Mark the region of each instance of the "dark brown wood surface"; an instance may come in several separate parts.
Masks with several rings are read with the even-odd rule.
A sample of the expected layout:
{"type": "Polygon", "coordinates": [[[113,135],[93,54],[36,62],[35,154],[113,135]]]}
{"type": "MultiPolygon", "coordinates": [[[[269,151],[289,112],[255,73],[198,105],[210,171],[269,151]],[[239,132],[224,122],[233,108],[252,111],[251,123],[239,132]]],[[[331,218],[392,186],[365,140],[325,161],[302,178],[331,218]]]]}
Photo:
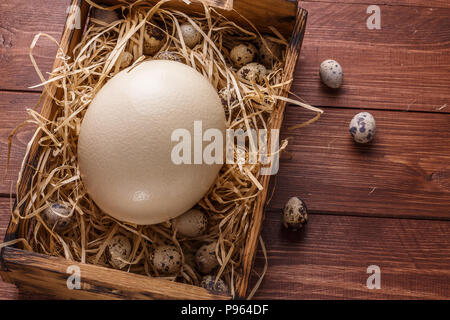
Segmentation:
{"type": "MultiPolygon", "coordinates": [[[[39,91],[41,89],[29,89],[29,87],[41,83],[37,75],[34,68],[30,62],[29,53],[29,49],[32,41],[35,35],[41,32],[49,34],[59,42],[66,18],[66,12],[71,0],[56,0],[50,1],[44,0],[22,1],[15,1],[7,0],[0,2],[0,63],[1,67],[0,88],[3,90],[17,90],[22,91],[26,90],[39,91]]],[[[34,51],[35,58],[43,72],[48,72],[53,64],[57,49],[56,45],[47,39],[41,39],[34,51]]]]}
{"type": "Polygon", "coordinates": [[[407,6],[380,5],[381,15],[381,30],[369,30],[366,25],[366,21],[369,16],[366,12],[368,4],[350,4],[339,1],[326,2],[303,2],[303,6],[309,11],[308,24],[301,56],[292,90],[312,105],[399,110],[420,110],[430,112],[450,112],[450,67],[448,60],[450,53],[450,8],[411,7],[407,6]],[[324,88],[317,75],[319,62],[330,58],[339,61],[344,71],[344,83],[339,93],[324,88]]]}
{"type": "Polygon", "coordinates": [[[315,124],[296,130],[290,131],[285,128],[307,121],[312,115],[291,105],[287,110],[282,137],[289,141],[286,153],[281,156],[279,175],[276,180],[276,191],[269,205],[270,209],[280,209],[291,195],[299,194],[307,201],[310,210],[335,214],[344,214],[391,217],[439,218],[450,220],[450,114],[445,114],[371,110],[377,122],[377,132],[373,142],[366,145],[358,145],[354,143],[348,131],[349,122],[356,111],[352,109],[336,108],[324,108],[324,114],[315,124]]]}
{"type": "MultiPolygon", "coordinates": [[[[287,127],[303,122],[313,115],[296,107],[288,106],[281,137],[289,138],[289,145],[280,162],[280,171],[273,184],[276,188],[268,207],[262,233],[268,250],[269,269],[256,297],[297,299],[310,298],[375,298],[425,299],[450,298],[450,160],[450,32],[450,3],[446,0],[398,0],[386,1],[350,0],[328,1],[317,0],[300,2],[309,12],[307,31],[292,90],[312,105],[324,106],[325,113],[318,122],[304,128],[288,132],[287,127]],[[298,234],[287,234],[280,226],[280,209],[288,197],[298,195],[306,200],[311,213],[308,227],[298,234]],[[371,110],[377,120],[377,134],[374,142],[367,146],[355,146],[348,135],[348,122],[359,109],[371,110]],[[344,86],[338,91],[327,90],[321,85],[318,75],[320,61],[332,57],[341,62],[345,75],[344,86]],[[366,7],[372,4],[381,5],[381,30],[368,30],[366,26],[366,7]],[[371,263],[381,267],[381,290],[366,289],[367,268],[371,263]]],[[[33,1],[32,15],[24,14],[32,6],[27,2],[5,0],[0,3],[0,237],[2,238],[9,219],[9,191],[16,178],[33,127],[29,126],[14,139],[9,173],[4,176],[8,134],[25,119],[25,108],[33,107],[39,98],[39,89],[27,89],[38,81],[28,56],[28,49],[35,33],[42,31],[60,38],[69,0],[33,1]]],[[[43,71],[49,71],[56,51],[55,45],[44,39],[36,49],[37,60],[43,71]]],[[[13,286],[0,281],[0,298],[7,299],[46,297],[18,290],[13,286]]],[[[259,271],[263,263],[261,253],[255,266],[259,271]]]]}
{"type": "MultiPolygon", "coordinates": [[[[450,222],[422,220],[337,216],[316,214],[311,216],[305,229],[296,234],[288,233],[281,227],[279,211],[267,211],[263,234],[268,252],[269,265],[267,274],[255,298],[268,299],[344,299],[450,299],[450,222]],[[381,271],[381,289],[367,289],[366,282],[368,277],[367,268],[372,265],[378,266],[381,271]]],[[[263,262],[261,257],[258,262],[261,266],[263,262]]]]}
{"type": "Polygon", "coordinates": [[[35,126],[32,124],[25,125],[12,140],[14,146],[11,150],[10,155],[10,165],[7,172],[8,144],[8,139],[12,131],[20,124],[27,119],[26,108],[33,108],[36,104],[40,96],[39,93],[8,92],[0,91],[0,181],[0,195],[9,195],[12,190],[15,194],[15,187],[18,174],[27,145],[34,132],[35,126]]]}

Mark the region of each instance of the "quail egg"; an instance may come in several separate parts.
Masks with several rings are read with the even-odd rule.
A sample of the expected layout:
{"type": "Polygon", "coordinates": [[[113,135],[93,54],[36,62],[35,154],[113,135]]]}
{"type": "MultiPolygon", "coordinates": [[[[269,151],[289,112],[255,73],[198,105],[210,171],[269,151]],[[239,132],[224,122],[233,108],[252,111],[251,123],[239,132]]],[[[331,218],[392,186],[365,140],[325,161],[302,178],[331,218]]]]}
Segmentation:
{"type": "Polygon", "coordinates": [[[201,246],[197,251],[195,256],[196,264],[198,269],[201,273],[206,274],[210,272],[215,268],[217,267],[219,263],[218,262],[215,251],[216,245],[217,247],[217,242],[214,242],[209,244],[201,246]]]}
{"type": "Polygon", "coordinates": [[[281,58],[282,52],[280,45],[276,43],[265,38],[265,43],[266,41],[267,46],[263,44],[263,43],[260,39],[258,43],[259,45],[259,58],[262,64],[266,66],[268,68],[272,68],[273,64],[279,59],[281,58]]]}
{"type": "Polygon", "coordinates": [[[226,109],[230,106],[234,104],[238,99],[234,88],[231,88],[225,87],[219,91],[219,96],[224,107],[226,109]]]}
{"type": "Polygon", "coordinates": [[[257,53],[257,49],[256,48],[253,44],[249,43],[245,44],[246,43],[242,43],[232,48],[230,52],[230,58],[232,61],[235,67],[240,68],[245,65],[251,62],[255,59],[257,53]]]}
{"type": "Polygon", "coordinates": [[[165,34],[158,28],[152,25],[147,25],[145,29],[144,37],[143,52],[146,55],[152,55],[156,53],[162,46],[165,38],[165,34]]]}
{"type": "Polygon", "coordinates": [[[165,60],[181,62],[181,60],[178,55],[174,52],[168,51],[160,51],[162,52],[158,52],[153,58],[153,59],[158,60],[165,60]]]}
{"type": "Polygon", "coordinates": [[[71,215],[71,210],[66,204],[59,202],[55,202],[48,207],[44,210],[41,216],[46,224],[49,228],[56,232],[62,232],[66,231],[70,228],[70,224],[72,220],[73,215],[71,215]]]}
{"type": "Polygon", "coordinates": [[[208,222],[207,216],[204,213],[197,209],[191,209],[174,220],[174,225],[176,228],[179,235],[187,237],[196,237],[204,233],[206,229],[208,222]]]}
{"type": "Polygon", "coordinates": [[[105,251],[106,257],[109,262],[113,267],[117,269],[121,269],[125,267],[130,256],[131,252],[131,244],[128,237],[120,234],[116,234],[118,235],[113,236],[109,242],[107,246],[105,251]]]}
{"type": "Polygon", "coordinates": [[[202,37],[199,31],[194,28],[190,23],[187,22],[182,24],[181,23],[180,27],[183,38],[186,45],[187,46],[192,49],[196,45],[200,42],[202,37]]]}
{"type": "Polygon", "coordinates": [[[297,197],[291,197],[285,205],[283,209],[283,216],[282,218],[284,227],[291,230],[296,231],[302,228],[307,222],[308,217],[307,208],[305,202],[301,198],[297,197]]]}
{"type": "Polygon", "coordinates": [[[163,245],[154,249],[151,257],[151,261],[156,270],[160,273],[165,274],[174,274],[178,273],[181,267],[181,255],[176,247],[171,245],[163,245]]]}
{"type": "Polygon", "coordinates": [[[132,56],[134,55],[129,52],[123,52],[122,55],[121,59],[121,63],[120,67],[122,68],[126,68],[126,67],[130,66],[133,61],[134,57],[132,56]]]}
{"type": "Polygon", "coordinates": [[[225,282],[221,279],[218,279],[216,283],[216,277],[211,275],[207,275],[203,277],[201,282],[201,286],[209,291],[216,293],[225,294],[229,293],[229,289],[225,282]]]}
{"type": "Polygon", "coordinates": [[[267,69],[261,64],[254,62],[252,62],[242,67],[238,72],[238,76],[241,80],[250,82],[255,81],[255,82],[260,84],[264,81],[264,77],[267,73],[267,69]]]}
{"type": "Polygon", "coordinates": [[[376,129],[376,123],[374,117],[370,113],[366,112],[362,112],[355,115],[352,119],[349,126],[349,131],[355,142],[360,143],[367,143],[371,141],[374,137],[376,129]]]}
{"type": "Polygon", "coordinates": [[[336,61],[334,60],[326,60],[321,63],[320,68],[320,77],[323,83],[329,87],[331,88],[335,88],[335,89],[340,87],[343,81],[343,73],[341,65],[336,61]]]}

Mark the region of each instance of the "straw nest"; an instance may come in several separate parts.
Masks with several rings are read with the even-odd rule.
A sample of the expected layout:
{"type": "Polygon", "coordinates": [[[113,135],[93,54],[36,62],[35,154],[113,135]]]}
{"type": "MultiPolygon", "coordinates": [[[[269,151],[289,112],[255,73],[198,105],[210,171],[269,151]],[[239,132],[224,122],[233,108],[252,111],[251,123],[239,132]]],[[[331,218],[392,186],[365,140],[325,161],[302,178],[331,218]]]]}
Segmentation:
{"type": "MultiPolygon", "coordinates": [[[[267,39],[278,44],[285,53],[288,43],[275,29],[271,35],[261,35],[253,26],[248,30],[223,17],[211,7],[204,6],[204,13],[194,16],[164,7],[163,0],[153,7],[141,2],[114,8],[119,14],[119,20],[106,22],[92,18],[80,43],[74,48],[73,57],[66,56],[59,49],[58,56],[63,62],[62,66],[52,71],[46,81],[35,64],[31,49],[31,57],[41,77],[45,95],[51,83],[63,91],[62,98],[53,97],[56,111],[52,118],[46,119],[34,110],[29,110],[30,119],[26,121],[37,125],[37,130],[30,144],[37,141],[41,149],[28,192],[18,202],[17,208],[12,215],[14,223],[20,223],[19,240],[24,248],[48,255],[62,257],[74,261],[111,267],[105,250],[110,239],[117,233],[128,237],[131,243],[131,253],[122,270],[154,277],[161,277],[194,285],[200,285],[202,276],[192,261],[192,257],[201,245],[215,243],[215,253],[219,265],[212,273],[216,278],[224,280],[233,296],[240,280],[244,248],[257,197],[263,186],[259,183],[261,163],[252,164],[245,161],[224,165],[214,185],[198,204],[199,208],[208,215],[208,227],[203,235],[189,239],[178,236],[175,226],[171,221],[156,225],[139,226],[121,222],[102,212],[91,199],[83,187],[77,163],[77,143],[81,121],[95,94],[110,78],[125,68],[154,58],[143,54],[148,26],[159,29],[164,35],[164,42],[158,52],[169,51],[175,54],[181,61],[203,74],[217,90],[230,90],[233,94],[223,101],[228,128],[241,128],[246,131],[270,128],[272,115],[279,99],[311,109],[319,115],[321,111],[303,103],[282,97],[282,89],[288,84],[282,82],[284,60],[275,58],[262,83],[242,80],[237,75],[237,68],[232,67],[229,56],[232,48],[241,42],[257,44],[259,39],[265,45],[267,39]],[[167,243],[178,248],[182,258],[180,272],[169,276],[159,274],[150,259],[154,248],[167,243]],[[67,231],[59,232],[49,227],[43,217],[43,211],[56,201],[70,207],[73,222],[67,231]],[[202,36],[201,42],[191,49],[185,43],[179,25],[188,21],[202,36]]],[[[248,159],[251,146],[247,146],[245,150],[235,149],[236,159],[248,159]]],[[[38,34],[32,44],[33,48],[42,34],[38,34]]],[[[280,149],[284,148],[288,142],[282,141],[280,149]]],[[[90,3],[100,11],[98,4],[90,3]]]]}

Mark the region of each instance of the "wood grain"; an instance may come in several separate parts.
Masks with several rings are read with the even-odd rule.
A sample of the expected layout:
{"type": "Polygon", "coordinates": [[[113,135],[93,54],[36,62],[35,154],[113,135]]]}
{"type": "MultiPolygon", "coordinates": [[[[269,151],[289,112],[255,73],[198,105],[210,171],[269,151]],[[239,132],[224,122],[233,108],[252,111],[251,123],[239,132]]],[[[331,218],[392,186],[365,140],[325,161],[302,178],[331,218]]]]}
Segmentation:
{"type": "MultiPolygon", "coordinates": [[[[47,258],[39,254],[30,253],[7,247],[3,254],[5,265],[8,271],[3,274],[1,270],[2,277],[6,275],[16,284],[27,287],[27,292],[46,293],[54,294],[59,298],[94,299],[162,299],[169,297],[176,298],[223,299],[229,297],[212,294],[202,288],[175,283],[164,280],[126,273],[126,272],[89,265],[75,263],[64,259],[54,258],[47,258]],[[80,267],[82,278],[82,290],[74,292],[67,289],[66,282],[68,277],[66,270],[69,265],[76,265],[80,267]]],[[[0,197],[0,238],[3,239],[9,221],[10,211],[10,199],[0,197]]],[[[0,281],[0,297],[17,298],[17,291],[10,285],[0,281]]]]}
{"type": "MultiPolygon", "coordinates": [[[[311,115],[295,107],[289,107],[286,114],[282,138],[291,137],[287,150],[290,154],[283,154],[274,198],[270,202],[271,207],[280,208],[290,195],[302,195],[308,203],[311,210],[345,214],[351,213],[359,215],[385,215],[396,216],[448,218],[450,210],[450,148],[448,141],[450,134],[448,127],[450,119],[448,114],[431,114],[421,113],[372,111],[377,120],[378,128],[376,140],[368,147],[354,145],[347,131],[348,123],[357,110],[325,108],[325,114],[313,125],[290,132],[285,128],[306,121],[311,115]],[[359,205],[363,201],[364,206],[359,205]]],[[[0,120],[0,173],[4,177],[6,161],[7,137],[13,128],[25,118],[24,107],[33,105],[38,98],[37,94],[4,93],[0,94],[0,109],[2,113],[0,120]]],[[[32,127],[30,126],[14,139],[9,174],[0,183],[0,194],[9,194],[11,185],[15,183],[26,145],[32,133],[32,127]]]]}
{"type": "Polygon", "coordinates": [[[377,131],[373,142],[366,145],[358,145],[354,143],[348,131],[348,125],[351,119],[359,110],[335,108],[324,108],[325,112],[317,122],[309,126],[292,131],[285,130],[289,127],[304,122],[312,115],[295,107],[289,107],[286,112],[283,130],[281,134],[282,138],[289,138],[287,152],[281,157],[279,174],[275,180],[276,190],[269,204],[270,208],[281,208],[289,197],[297,195],[304,198],[310,210],[338,214],[349,214],[373,216],[405,217],[450,219],[450,145],[449,114],[372,111],[377,123],[377,131]]]}
{"type": "Polygon", "coordinates": [[[15,194],[15,188],[19,170],[25,153],[26,147],[34,131],[34,125],[28,125],[20,130],[12,140],[13,144],[11,150],[10,161],[10,165],[6,174],[8,147],[8,137],[15,128],[27,119],[26,109],[34,107],[38,101],[40,95],[37,93],[0,92],[0,195],[9,195],[11,190],[15,194]]]}
{"type": "MultiPolygon", "coordinates": [[[[10,205],[8,200],[5,198],[0,198],[0,241],[3,242],[4,237],[9,221],[10,216],[9,213],[9,209],[10,205]]],[[[5,299],[9,300],[18,299],[18,290],[14,285],[3,282],[0,278],[0,299],[4,300],[5,299]]]]}
{"type": "MultiPolygon", "coordinates": [[[[43,293],[39,294],[31,293],[31,291],[18,290],[18,289],[15,285],[4,282],[0,277],[0,300],[33,299],[44,299],[53,298],[52,296],[46,295],[43,293]]],[[[6,232],[10,218],[10,213],[9,209],[12,205],[12,200],[4,197],[0,197],[0,242],[3,242],[4,236],[6,232]]]]}
{"type": "Polygon", "coordinates": [[[87,264],[77,263],[61,258],[51,257],[10,247],[6,247],[2,253],[3,261],[6,271],[1,270],[0,275],[8,277],[13,283],[26,287],[29,291],[37,293],[48,292],[60,298],[67,299],[78,299],[82,300],[91,299],[109,299],[114,300],[123,299],[127,300],[142,299],[156,300],[167,299],[177,299],[190,300],[194,299],[205,300],[223,300],[231,297],[210,292],[204,288],[141,275],[128,273],[123,271],[87,264]],[[67,271],[70,266],[76,266],[80,269],[81,290],[69,290],[67,286],[68,275],[67,271]]]}
{"type": "MultiPolygon", "coordinates": [[[[296,5],[295,1],[277,0],[260,0],[256,1],[250,0],[235,0],[231,1],[217,0],[209,0],[205,1],[211,5],[219,5],[219,8],[224,8],[227,10],[219,9],[220,14],[246,28],[251,29],[253,28],[247,23],[247,19],[251,21],[261,32],[270,32],[269,26],[276,27],[279,32],[287,38],[291,36],[296,19],[296,5]],[[230,10],[231,3],[234,10],[230,10]]],[[[172,8],[188,13],[202,12],[203,8],[199,1],[191,1],[188,5],[182,0],[176,0],[163,5],[163,7],[172,8]]],[[[97,2],[112,5],[118,4],[120,0],[97,0],[97,2]]],[[[148,3],[154,4],[160,2],[157,0],[147,0],[148,3]]],[[[137,0],[131,0],[130,3],[137,0]]]]}
{"type": "Polygon", "coordinates": [[[393,5],[400,6],[405,6],[409,7],[418,6],[422,7],[445,8],[450,8],[450,2],[447,0],[426,0],[428,1],[420,0],[298,0],[302,6],[306,2],[314,2],[337,3],[359,4],[374,5],[383,5],[387,4],[393,6],[393,5]]]}
{"type": "MultiPolygon", "coordinates": [[[[393,299],[450,299],[450,237],[450,222],[421,220],[372,218],[319,215],[311,215],[306,228],[299,233],[288,233],[281,227],[279,211],[267,211],[262,234],[269,254],[269,270],[255,298],[270,299],[354,299],[358,298],[393,299]],[[368,290],[365,286],[368,275],[365,270],[373,263],[381,268],[381,290],[368,290]]],[[[50,297],[40,294],[33,294],[29,291],[18,291],[15,287],[0,280],[0,296],[4,299],[33,299],[50,297]]],[[[9,217],[6,209],[8,200],[0,198],[0,237],[2,238],[9,217]]],[[[259,252],[255,269],[260,270],[263,264],[262,256],[259,252]]]]}
{"type": "MultiPolygon", "coordinates": [[[[299,299],[303,298],[450,299],[449,221],[439,221],[385,218],[381,217],[449,219],[450,207],[449,117],[446,113],[450,94],[449,12],[450,3],[445,0],[391,0],[388,4],[383,0],[340,0],[336,2],[324,0],[311,1],[301,3],[309,12],[307,32],[293,87],[294,91],[312,104],[334,106],[340,108],[325,108],[326,113],[316,124],[293,132],[284,131],[284,137],[291,137],[289,149],[283,156],[275,194],[269,205],[263,232],[269,255],[269,271],[255,298],[299,299]],[[375,143],[369,147],[355,147],[347,132],[348,122],[357,111],[339,107],[386,109],[372,112],[377,118],[378,130],[375,143]],[[279,210],[290,195],[300,195],[305,198],[312,214],[307,228],[301,234],[288,234],[280,228],[279,210]],[[319,62],[327,58],[335,58],[343,64],[346,83],[339,93],[328,91],[321,86],[317,75],[319,62]],[[382,273],[382,290],[368,290],[365,286],[366,268],[371,264],[380,265],[382,273]],[[366,30],[367,4],[380,4],[382,14],[382,30],[366,30]],[[388,109],[429,111],[437,114],[413,112],[392,112],[388,109]],[[373,216],[378,218],[353,217],[346,215],[373,216]]],[[[0,90],[21,90],[38,82],[28,57],[28,47],[35,33],[46,30],[59,39],[65,19],[65,10],[70,1],[37,1],[33,16],[24,13],[29,11],[29,3],[7,0],[1,2],[0,37],[0,90]]],[[[25,116],[23,106],[33,107],[39,94],[0,92],[0,236],[2,240],[8,221],[9,199],[1,197],[10,192],[10,181],[15,181],[18,168],[32,129],[23,132],[16,138],[10,174],[3,180],[6,136],[25,116]]],[[[47,298],[27,291],[18,292],[15,286],[0,281],[0,299],[47,298]]],[[[49,71],[57,49],[47,41],[38,44],[38,63],[49,71]]],[[[284,127],[307,120],[310,115],[293,107],[288,107],[284,127]]],[[[260,268],[262,261],[260,255],[256,263],[260,268]]]]}
{"type": "MultiPolygon", "coordinates": [[[[254,262],[261,228],[263,221],[263,212],[267,198],[270,179],[270,175],[265,175],[259,180],[264,190],[258,196],[252,214],[252,219],[249,228],[244,251],[243,267],[242,276],[239,283],[238,290],[238,298],[243,298],[247,297],[247,288],[254,262]]],[[[307,18],[307,12],[298,6],[296,17],[296,21],[286,55],[286,62],[283,71],[281,82],[289,84],[283,86],[283,96],[287,97],[291,87],[289,80],[292,78],[299,55],[300,55],[307,18]]],[[[280,130],[282,126],[285,109],[287,104],[283,101],[279,101],[276,106],[276,111],[271,119],[271,124],[267,127],[273,130],[280,130]]]]}
{"type": "MultiPolygon", "coordinates": [[[[281,225],[279,211],[267,212],[262,234],[268,251],[269,265],[266,276],[255,298],[260,299],[450,299],[450,222],[421,220],[348,217],[321,215],[310,215],[307,227],[298,233],[287,233],[281,225]],[[381,270],[381,289],[367,289],[366,284],[368,276],[367,267],[371,265],[378,265],[381,270]]],[[[260,253],[257,263],[259,270],[264,263],[260,253]]]]}
{"type": "Polygon", "coordinates": [[[450,9],[381,5],[381,30],[368,30],[366,26],[366,11],[367,5],[339,3],[306,2],[301,5],[310,12],[301,56],[295,75],[295,79],[292,90],[312,105],[384,109],[436,111],[450,112],[450,33],[450,9]],[[318,75],[320,62],[326,59],[335,59],[341,63],[344,73],[344,82],[342,88],[336,91],[326,89],[321,83],[318,75]]]}
{"type": "MultiPolygon", "coordinates": [[[[46,33],[52,36],[59,41],[63,29],[66,16],[66,12],[71,0],[55,0],[51,1],[43,0],[24,1],[6,0],[1,0],[0,5],[1,18],[0,21],[0,68],[1,72],[0,85],[0,90],[32,90],[27,88],[40,83],[40,81],[29,58],[29,48],[34,36],[40,32],[46,33]]],[[[56,54],[56,45],[48,40],[41,40],[36,47],[34,51],[34,55],[37,62],[43,73],[50,71],[56,54]]],[[[39,91],[42,89],[31,89],[34,91],[39,91]]]]}
{"type": "MultiPolygon", "coordinates": [[[[301,58],[297,68],[293,91],[313,105],[326,106],[358,107],[384,109],[438,111],[449,112],[450,106],[450,57],[450,33],[446,32],[450,27],[450,8],[411,7],[400,5],[381,5],[382,19],[382,30],[368,30],[366,26],[366,12],[367,4],[314,2],[302,2],[302,6],[309,10],[309,20],[301,58]],[[337,92],[325,89],[320,82],[318,75],[318,68],[321,61],[333,57],[343,65],[345,75],[344,86],[337,92]]],[[[39,10],[30,19],[24,20],[18,10],[26,4],[14,5],[12,0],[8,0],[1,3],[5,18],[0,23],[0,32],[5,40],[0,47],[0,66],[5,76],[0,79],[0,89],[22,90],[39,82],[29,60],[27,49],[34,34],[40,31],[48,32],[58,38],[62,29],[67,4],[60,1],[55,2],[55,6],[41,5],[39,10]],[[9,45],[9,38],[13,39],[14,46],[9,45]],[[8,37],[8,30],[21,30],[11,33],[8,37]],[[49,23],[46,17],[50,15],[52,23],[49,23]]],[[[53,44],[44,40],[38,47],[39,64],[48,71],[54,58],[55,48],[53,44]]]]}

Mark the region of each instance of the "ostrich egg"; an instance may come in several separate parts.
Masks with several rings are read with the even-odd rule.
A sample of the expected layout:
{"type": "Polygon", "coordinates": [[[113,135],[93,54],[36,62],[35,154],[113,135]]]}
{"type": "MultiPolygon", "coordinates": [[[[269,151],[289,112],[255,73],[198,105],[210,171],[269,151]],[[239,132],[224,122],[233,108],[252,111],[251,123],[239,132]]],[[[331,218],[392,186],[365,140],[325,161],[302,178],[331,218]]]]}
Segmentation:
{"type": "MultiPolygon", "coordinates": [[[[216,91],[206,78],[194,69],[179,62],[161,60],[145,61],[135,67],[123,70],[108,81],[97,93],[86,112],[81,125],[78,143],[78,162],[82,181],[89,195],[102,211],[121,221],[142,225],[160,223],[176,217],[190,209],[206,194],[218,175],[223,161],[206,161],[195,159],[194,150],[201,151],[214,139],[203,140],[203,133],[209,129],[225,137],[225,116],[221,101],[216,91]],[[174,160],[173,154],[178,155],[186,161],[174,160]],[[173,150],[183,142],[186,147],[173,150]]],[[[219,155],[223,155],[223,145],[220,150],[216,150],[219,155]]]]}

